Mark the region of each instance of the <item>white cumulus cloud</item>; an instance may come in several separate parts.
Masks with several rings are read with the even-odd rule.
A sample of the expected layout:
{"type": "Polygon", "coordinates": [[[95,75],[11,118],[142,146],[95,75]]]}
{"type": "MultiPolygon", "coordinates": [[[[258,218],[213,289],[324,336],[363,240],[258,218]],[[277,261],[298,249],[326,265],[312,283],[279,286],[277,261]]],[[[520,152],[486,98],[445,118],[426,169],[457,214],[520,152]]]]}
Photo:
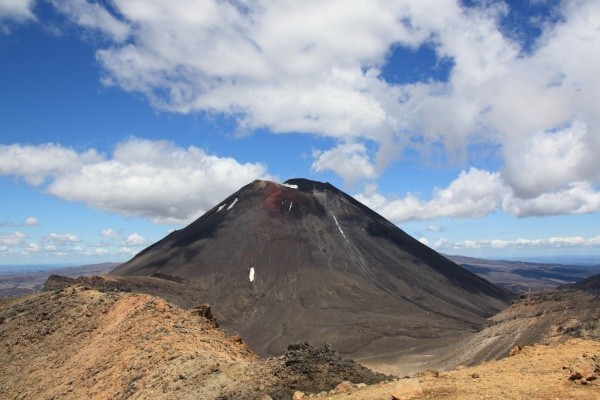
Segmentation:
{"type": "Polygon", "coordinates": [[[534,198],[519,198],[511,195],[505,198],[503,202],[503,206],[504,210],[519,217],[570,214],[584,214],[594,212],[600,210],[600,193],[593,186],[586,182],[575,182],[568,184],[565,188],[556,191],[543,193],[534,198]]]}
{"type": "Polygon", "coordinates": [[[103,237],[109,238],[115,240],[113,239],[118,239],[120,236],[120,232],[114,230],[110,228],[108,228],[100,231],[100,235],[103,237]]]}
{"type": "MultiPolygon", "coordinates": [[[[600,60],[600,3],[596,0],[562,0],[553,10],[553,18],[540,21],[541,34],[527,48],[517,35],[507,34],[501,20],[512,5],[502,2],[476,2],[471,8],[458,0],[413,1],[357,0],[349,7],[347,0],[254,2],[206,0],[111,0],[105,3],[80,0],[51,1],[74,24],[103,36],[96,54],[103,71],[103,82],[146,97],[154,107],[179,113],[206,112],[221,113],[235,118],[240,132],[264,127],[275,133],[297,132],[334,138],[333,148],[316,151],[312,171],[333,171],[350,184],[360,180],[373,180],[406,149],[419,152],[424,157],[468,163],[479,144],[498,149],[500,171],[468,170],[446,189],[438,189],[427,202],[411,194],[400,200],[386,199],[376,193],[362,199],[399,221],[444,216],[475,217],[487,214],[502,204],[506,211],[519,216],[591,212],[598,209],[596,188],[600,180],[600,126],[600,89],[597,70],[600,60]],[[416,50],[425,46],[434,51],[437,60],[451,65],[448,77],[441,81],[430,77],[406,83],[387,82],[382,72],[395,48],[416,50]],[[460,183],[479,178],[488,180],[461,189],[460,183]],[[373,154],[367,154],[363,143],[373,144],[373,154]]],[[[227,191],[217,183],[207,196],[199,199],[192,190],[213,183],[208,159],[225,168],[226,159],[203,154],[196,156],[206,161],[186,192],[180,179],[167,180],[175,171],[168,169],[157,177],[147,160],[125,160],[116,152],[108,161],[92,151],[87,155],[49,143],[46,147],[21,145],[0,147],[0,174],[17,175],[37,186],[49,179],[48,192],[107,211],[146,216],[158,221],[187,221],[227,191]],[[184,195],[171,209],[166,194],[151,200],[151,183],[160,182],[175,193],[184,195]],[[100,178],[97,193],[93,193],[89,179],[100,178]],[[110,179],[116,191],[105,193],[110,179]],[[132,188],[141,192],[135,196],[127,191],[132,188]]],[[[33,1],[1,0],[0,17],[32,18],[33,1]]],[[[248,175],[264,175],[264,167],[238,164],[231,159],[230,170],[252,170],[248,175]]],[[[180,163],[192,173],[192,153],[202,150],[185,148],[180,163]]]]}
{"type": "Polygon", "coordinates": [[[140,235],[136,233],[133,234],[129,235],[128,235],[122,243],[123,248],[124,247],[131,247],[142,246],[148,243],[147,239],[140,235]]]}
{"type": "Polygon", "coordinates": [[[4,221],[0,223],[0,227],[28,227],[35,226],[39,225],[39,221],[34,217],[28,217],[21,223],[16,223],[12,221],[4,221]]]}
{"type": "Polygon", "coordinates": [[[87,163],[100,161],[102,159],[95,150],[90,150],[80,153],[78,153],[72,149],[55,144],[48,143],[40,145],[15,144],[9,145],[0,145],[0,175],[14,175],[23,179],[28,183],[32,185],[40,185],[47,179],[62,175],[78,169],[87,163]]]}
{"type": "Polygon", "coordinates": [[[62,244],[71,243],[75,243],[79,242],[79,240],[78,236],[74,234],[60,233],[51,233],[43,238],[45,241],[57,243],[62,244]]]}
{"type": "Polygon", "coordinates": [[[2,19],[8,19],[20,21],[22,20],[33,19],[34,17],[32,10],[35,0],[0,0],[0,28],[2,19]]]}
{"type": "Polygon", "coordinates": [[[14,233],[4,234],[0,234],[0,245],[10,247],[8,246],[13,247],[22,245],[27,237],[26,235],[21,232],[17,231],[12,232],[14,233]]]}
{"type": "Polygon", "coordinates": [[[444,232],[445,230],[443,226],[433,225],[434,224],[430,224],[427,226],[427,230],[431,232],[444,232]]]}
{"type": "Polygon", "coordinates": [[[456,241],[451,241],[444,238],[440,238],[433,244],[433,248],[440,251],[457,250],[461,250],[466,249],[470,250],[477,249],[499,249],[510,248],[514,249],[535,248],[541,249],[560,248],[588,248],[600,246],[600,236],[586,238],[579,236],[574,236],[570,237],[529,238],[522,238],[511,240],[487,239],[456,241]]]}
{"type": "Polygon", "coordinates": [[[109,36],[116,41],[120,42],[126,39],[129,33],[130,29],[128,24],[117,19],[98,3],[91,3],[85,0],[51,0],[52,4],[61,12],[65,14],[76,23],[83,27],[97,29],[109,36]]]}
{"type": "Polygon", "coordinates": [[[600,100],[596,66],[600,64],[599,3],[595,0],[562,1],[554,11],[557,18],[539,23],[542,33],[527,50],[516,36],[507,35],[500,22],[510,6],[501,2],[482,2],[471,8],[456,0],[417,1],[354,1],[351,7],[343,0],[320,1],[234,2],[211,0],[112,0],[109,5],[81,0],[54,1],[55,6],[76,24],[102,33],[113,42],[98,50],[97,57],[104,69],[104,83],[146,96],[155,107],[183,113],[202,111],[224,113],[235,117],[241,131],[264,127],[274,132],[303,132],[335,138],[341,143],[316,155],[313,171],[333,171],[350,183],[360,179],[374,179],[406,146],[419,150],[428,158],[431,147],[441,145],[447,157],[466,161],[470,143],[486,143],[500,148],[506,164],[502,172],[506,182],[519,197],[533,198],[575,182],[598,183],[600,140],[600,117],[594,107],[600,100]],[[428,45],[440,59],[452,64],[448,81],[428,79],[400,84],[388,83],[380,73],[394,47],[417,49],[428,45]],[[361,149],[347,150],[363,139],[378,144],[376,169],[361,149]],[[349,168],[330,164],[335,160],[349,168]],[[554,160],[554,174],[548,173],[554,160]]]}
{"type": "Polygon", "coordinates": [[[503,177],[519,196],[529,198],[561,189],[572,183],[585,180],[596,181],[600,178],[600,164],[593,145],[593,140],[589,140],[590,133],[584,124],[577,122],[571,126],[557,131],[543,132],[537,132],[526,139],[519,149],[510,149],[506,157],[506,165],[503,171],[503,177]]]}
{"type": "MultiPolygon", "coordinates": [[[[518,217],[585,214],[600,211],[600,193],[589,182],[575,182],[555,191],[542,192],[535,197],[520,197],[504,179],[502,174],[498,172],[494,173],[472,167],[467,171],[463,171],[445,188],[434,188],[430,199],[424,200],[409,192],[404,198],[388,198],[369,187],[363,192],[353,197],[395,223],[399,223],[412,220],[430,220],[444,217],[467,218],[478,218],[499,210],[518,217]]],[[[443,227],[428,224],[427,231],[444,232],[443,227]]]]}
{"type": "MultiPolygon", "coordinates": [[[[32,242],[23,248],[23,253],[27,254],[31,254],[40,253],[45,250],[37,243],[32,242]]],[[[56,250],[54,247],[50,246],[50,248],[49,252],[56,252],[56,250]]]]}
{"type": "Polygon", "coordinates": [[[258,163],[240,163],[232,158],[210,155],[197,147],[181,148],[168,141],[154,141],[131,138],[117,144],[111,158],[102,157],[93,149],[80,152],[58,145],[0,145],[0,175],[13,175],[21,178],[33,185],[41,185],[46,181],[45,192],[70,201],[82,202],[88,206],[108,212],[145,217],[161,223],[188,223],[242,186],[257,178],[271,178],[267,173],[266,167],[258,163]]]}
{"type": "Polygon", "coordinates": [[[431,219],[446,217],[474,218],[483,216],[495,211],[502,197],[504,186],[498,173],[491,173],[487,171],[472,168],[467,171],[462,171],[459,176],[445,188],[435,188],[431,200],[422,200],[410,193],[404,198],[391,200],[376,192],[368,194],[361,194],[353,196],[359,201],[396,223],[412,220],[431,219]]]}
{"type": "Polygon", "coordinates": [[[310,169],[317,172],[332,171],[343,178],[346,183],[351,186],[359,180],[375,178],[377,175],[374,167],[370,160],[366,147],[362,144],[356,143],[343,143],[330,150],[325,151],[315,150],[313,153],[314,161],[310,169]]]}
{"type": "Polygon", "coordinates": [[[35,226],[39,225],[39,221],[37,218],[33,217],[29,217],[25,219],[24,224],[26,226],[35,226]]]}

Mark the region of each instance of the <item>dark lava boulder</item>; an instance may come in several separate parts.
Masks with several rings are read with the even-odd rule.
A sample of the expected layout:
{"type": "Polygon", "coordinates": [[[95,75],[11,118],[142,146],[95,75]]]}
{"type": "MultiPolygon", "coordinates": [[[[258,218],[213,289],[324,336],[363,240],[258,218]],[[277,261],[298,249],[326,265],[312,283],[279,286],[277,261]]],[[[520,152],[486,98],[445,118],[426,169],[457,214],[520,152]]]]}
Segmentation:
{"type": "Polygon", "coordinates": [[[357,383],[373,384],[394,379],[396,377],[375,372],[368,369],[352,360],[343,358],[329,343],[319,347],[313,346],[307,342],[292,342],[282,356],[266,360],[280,384],[269,391],[274,398],[285,398],[285,394],[298,390],[314,393],[333,390],[340,382],[346,381],[357,383]]]}
{"type": "Polygon", "coordinates": [[[112,275],[145,276],[164,274],[183,278],[197,289],[199,300],[213,305],[213,310],[224,328],[241,334],[249,345],[261,355],[281,354],[291,340],[305,340],[321,345],[328,342],[345,355],[387,352],[391,346],[402,347],[405,338],[435,338],[478,329],[488,317],[506,307],[508,293],[452,262],[410,236],[378,214],[330,184],[301,179],[292,179],[283,184],[257,180],[240,189],[184,229],[173,232],[112,271],[112,275]]]}

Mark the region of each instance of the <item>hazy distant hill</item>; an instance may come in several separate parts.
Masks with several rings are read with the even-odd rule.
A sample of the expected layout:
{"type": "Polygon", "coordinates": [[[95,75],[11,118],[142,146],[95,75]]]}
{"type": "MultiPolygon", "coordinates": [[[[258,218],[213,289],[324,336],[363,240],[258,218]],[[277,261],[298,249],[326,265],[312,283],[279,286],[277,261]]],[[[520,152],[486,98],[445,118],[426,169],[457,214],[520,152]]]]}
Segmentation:
{"type": "Polygon", "coordinates": [[[577,282],[600,272],[600,265],[591,266],[550,263],[538,263],[518,261],[494,260],[482,259],[456,255],[444,255],[458,264],[497,285],[517,293],[532,290],[551,289],[563,284],[577,282]]]}
{"type": "Polygon", "coordinates": [[[120,263],[105,262],[105,263],[59,268],[47,268],[36,271],[29,270],[24,272],[19,272],[12,268],[11,273],[0,274],[0,297],[13,297],[27,294],[41,290],[47,278],[51,275],[56,274],[71,277],[77,277],[87,275],[101,275],[107,273],[119,265],[120,263]]]}

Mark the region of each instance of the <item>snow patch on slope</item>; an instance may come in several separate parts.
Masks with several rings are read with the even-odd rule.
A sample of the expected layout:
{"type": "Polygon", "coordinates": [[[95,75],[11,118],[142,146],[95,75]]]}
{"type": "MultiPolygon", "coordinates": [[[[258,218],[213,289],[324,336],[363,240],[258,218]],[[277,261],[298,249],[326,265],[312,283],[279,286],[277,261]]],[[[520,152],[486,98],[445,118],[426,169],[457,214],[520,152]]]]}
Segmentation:
{"type": "Polygon", "coordinates": [[[237,202],[238,202],[238,198],[236,197],[234,201],[227,207],[227,211],[228,210],[232,209],[237,202]]]}
{"type": "Polygon", "coordinates": [[[217,211],[218,212],[222,210],[226,205],[226,203],[220,206],[219,207],[217,211]]]}
{"type": "Polygon", "coordinates": [[[333,213],[332,215],[337,226],[339,230],[344,238],[344,239],[348,240],[347,239],[342,229],[337,220],[336,216],[333,213]]]}
{"type": "Polygon", "coordinates": [[[250,269],[249,276],[250,283],[251,282],[253,282],[255,278],[255,270],[252,266],[250,269]]]}
{"type": "Polygon", "coordinates": [[[286,186],[286,187],[294,189],[298,189],[298,185],[283,183],[282,186],[286,186]]]}

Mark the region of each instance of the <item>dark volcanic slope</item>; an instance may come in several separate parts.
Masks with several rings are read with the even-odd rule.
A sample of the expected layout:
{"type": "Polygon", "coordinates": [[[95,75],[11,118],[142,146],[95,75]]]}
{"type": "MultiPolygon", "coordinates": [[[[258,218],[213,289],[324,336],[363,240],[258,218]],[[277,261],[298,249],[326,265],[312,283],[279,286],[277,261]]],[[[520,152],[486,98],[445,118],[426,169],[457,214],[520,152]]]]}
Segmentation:
{"type": "Polygon", "coordinates": [[[404,338],[433,338],[473,329],[483,323],[485,318],[505,307],[508,293],[455,264],[419,242],[379,215],[329,184],[293,178],[282,185],[266,181],[256,181],[244,187],[184,229],[172,233],[114,270],[113,275],[151,275],[157,273],[179,276],[194,282],[203,301],[210,302],[224,327],[240,332],[253,349],[260,354],[277,354],[293,339],[308,340],[317,343],[329,342],[345,354],[384,352],[389,345],[401,346],[404,338]]]}
{"type": "Polygon", "coordinates": [[[560,289],[577,289],[581,290],[595,294],[600,295],[600,273],[589,277],[578,282],[570,284],[565,284],[558,287],[560,289]]]}

